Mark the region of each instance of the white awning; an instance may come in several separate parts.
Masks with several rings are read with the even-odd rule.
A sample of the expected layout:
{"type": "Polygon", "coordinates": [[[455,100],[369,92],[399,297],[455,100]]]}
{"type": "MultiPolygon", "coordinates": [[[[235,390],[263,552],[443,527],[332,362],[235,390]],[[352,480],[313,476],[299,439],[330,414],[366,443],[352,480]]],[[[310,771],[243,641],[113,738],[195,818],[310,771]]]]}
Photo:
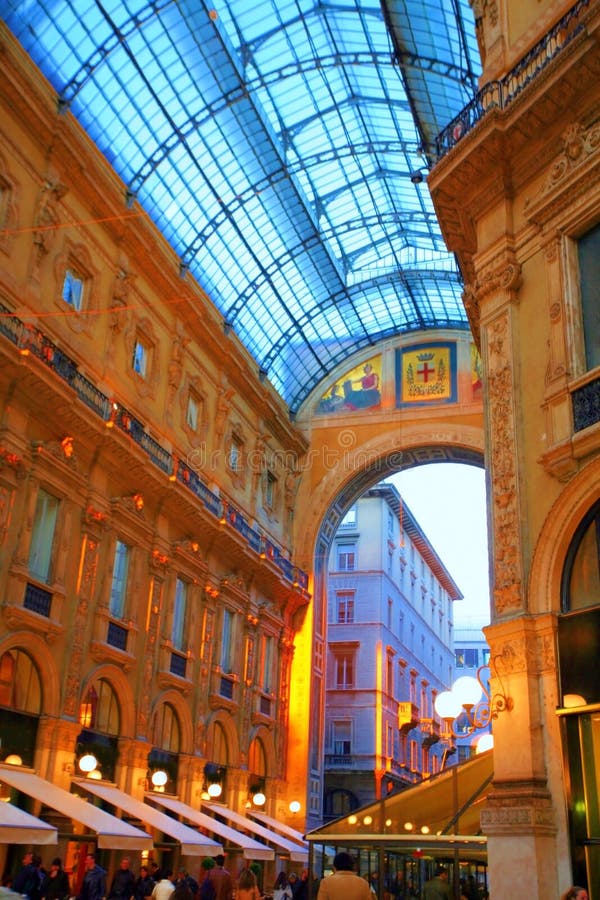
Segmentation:
{"type": "Polygon", "coordinates": [[[307,843],[305,842],[303,834],[297,830],[277,820],[258,810],[251,809],[247,811],[249,816],[266,825],[267,827],[288,837],[300,844],[301,846],[306,847],[307,843]]]}
{"type": "Polygon", "coordinates": [[[242,848],[244,858],[252,859],[273,860],[275,856],[274,850],[231,828],[212,817],[193,808],[176,799],[157,793],[146,794],[148,799],[170,810],[181,817],[237,846],[242,848]]]}
{"type": "Polygon", "coordinates": [[[295,842],[288,840],[271,830],[234,811],[223,805],[216,803],[202,802],[203,807],[215,814],[225,818],[235,826],[249,830],[260,838],[276,845],[276,852],[282,852],[289,856],[291,861],[304,863],[308,863],[308,846],[304,844],[304,849],[295,842]]]}
{"type": "Polygon", "coordinates": [[[95,833],[98,848],[113,848],[135,850],[152,850],[154,841],[151,836],[46,780],[29,770],[7,766],[0,766],[0,781],[30,796],[89,829],[95,833]]]}
{"type": "Polygon", "coordinates": [[[149,805],[119,790],[115,786],[86,779],[78,779],[75,783],[148,826],[169,836],[181,844],[181,851],[184,855],[203,856],[213,856],[223,852],[222,846],[194,829],[184,824],[149,805]]]}
{"type": "Polygon", "coordinates": [[[21,844],[44,845],[57,844],[57,832],[54,827],[7,802],[0,802],[0,844],[14,843],[21,844]]]}

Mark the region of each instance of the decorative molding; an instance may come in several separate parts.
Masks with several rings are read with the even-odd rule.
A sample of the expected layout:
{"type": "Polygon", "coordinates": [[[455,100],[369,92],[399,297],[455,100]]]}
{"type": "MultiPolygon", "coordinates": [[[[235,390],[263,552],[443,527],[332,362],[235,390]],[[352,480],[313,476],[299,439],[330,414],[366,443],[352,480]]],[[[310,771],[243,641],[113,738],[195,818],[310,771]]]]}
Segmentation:
{"type": "MultiPolygon", "coordinates": [[[[514,391],[509,318],[507,309],[487,326],[487,378],[490,418],[492,425],[490,429],[490,462],[492,473],[492,504],[494,556],[494,581],[493,600],[496,614],[501,615],[507,611],[520,608],[522,584],[520,544],[520,526],[517,485],[517,473],[514,449],[516,444],[516,425],[513,404],[514,391]]],[[[509,280],[515,281],[515,272],[511,267],[509,280]]],[[[506,281],[507,275],[501,278],[506,281]]]]}
{"type": "Polygon", "coordinates": [[[575,199],[588,193],[591,187],[597,185],[598,176],[596,169],[600,147],[600,123],[596,122],[586,129],[581,123],[575,122],[569,125],[562,134],[562,151],[551,164],[541,188],[536,196],[525,201],[524,214],[529,220],[541,224],[549,220],[563,208],[572,209],[575,199]]]}

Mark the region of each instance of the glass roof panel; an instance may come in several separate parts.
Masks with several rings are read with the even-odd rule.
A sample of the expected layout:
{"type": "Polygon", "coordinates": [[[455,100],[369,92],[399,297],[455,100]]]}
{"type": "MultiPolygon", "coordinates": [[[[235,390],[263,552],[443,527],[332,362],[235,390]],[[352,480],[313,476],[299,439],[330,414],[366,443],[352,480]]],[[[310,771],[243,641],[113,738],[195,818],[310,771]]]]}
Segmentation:
{"type": "Polygon", "coordinates": [[[432,140],[472,97],[480,70],[473,19],[468,0],[330,0],[326,5],[307,0],[153,0],[3,0],[2,17],[55,88],[61,112],[72,112],[125,182],[124,202],[138,202],[161,230],[188,271],[199,282],[294,413],[312,389],[343,357],[394,333],[438,326],[467,329],[459,275],[453,257],[445,251],[426,184],[432,140]],[[424,177],[420,184],[409,177],[419,170],[424,177]]]}

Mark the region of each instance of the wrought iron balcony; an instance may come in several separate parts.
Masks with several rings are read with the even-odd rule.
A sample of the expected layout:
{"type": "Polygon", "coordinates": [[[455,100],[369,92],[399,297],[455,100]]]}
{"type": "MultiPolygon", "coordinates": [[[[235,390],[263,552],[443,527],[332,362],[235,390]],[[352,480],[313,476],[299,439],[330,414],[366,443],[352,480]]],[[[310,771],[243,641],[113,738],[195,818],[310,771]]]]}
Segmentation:
{"type": "Polygon", "coordinates": [[[503,79],[486,83],[470,102],[439,134],[435,142],[435,152],[437,161],[446,154],[488,113],[493,109],[505,109],[570,43],[584,28],[584,15],[590,4],[590,0],[579,0],[555,25],[517,64],[503,79]]]}

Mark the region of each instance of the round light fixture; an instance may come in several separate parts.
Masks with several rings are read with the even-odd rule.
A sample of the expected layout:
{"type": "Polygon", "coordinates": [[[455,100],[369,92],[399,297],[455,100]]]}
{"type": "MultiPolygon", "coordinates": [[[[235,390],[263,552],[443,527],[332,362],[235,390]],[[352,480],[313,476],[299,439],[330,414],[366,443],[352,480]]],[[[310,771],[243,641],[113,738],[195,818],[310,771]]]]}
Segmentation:
{"type": "Polygon", "coordinates": [[[164,787],[168,781],[168,777],[167,773],[163,770],[157,770],[152,773],[151,778],[151,783],[155,788],[160,787],[164,787]]]}
{"type": "Polygon", "coordinates": [[[96,768],[95,768],[87,774],[87,778],[91,779],[92,780],[102,780],[102,774],[100,770],[96,768]]]}
{"type": "Polygon", "coordinates": [[[587,705],[587,701],[583,696],[575,694],[565,694],[563,697],[563,704],[564,708],[575,708],[587,705]]]}
{"type": "Polygon", "coordinates": [[[4,761],[6,764],[16,766],[22,766],[23,762],[21,757],[17,754],[13,753],[8,755],[4,761]]]}
{"type": "Polygon", "coordinates": [[[215,799],[221,796],[222,792],[222,788],[220,784],[215,782],[210,784],[207,789],[210,798],[215,799]]]}
{"type": "Polygon", "coordinates": [[[87,774],[91,772],[97,768],[97,760],[93,753],[86,753],[79,759],[78,763],[79,769],[83,772],[87,774]]]}
{"type": "Polygon", "coordinates": [[[363,825],[368,826],[372,824],[372,818],[370,815],[366,815],[363,819],[363,825]]]}
{"type": "Polygon", "coordinates": [[[299,801],[295,800],[291,801],[289,805],[289,809],[292,814],[295,814],[299,812],[301,808],[301,805],[299,801]]]}
{"type": "Polygon", "coordinates": [[[452,687],[452,691],[458,698],[462,706],[471,707],[478,703],[482,696],[482,688],[477,679],[471,676],[462,676],[456,680],[452,687]]]}
{"type": "Polygon", "coordinates": [[[254,805],[259,806],[263,806],[266,802],[266,798],[265,794],[261,791],[257,791],[252,798],[254,805]]]}
{"type": "Polygon", "coordinates": [[[451,691],[444,691],[437,695],[434,704],[436,713],[444,720],[452,720],[458,717],[462,711],[462,707],[461,702],[455,694],[451,691]]]}
{"type": "Polygon", "coordinates": [[[492,733],[487,733],[481,735],[475,743],[475,751],[477,755],[493,748],[494,744],[494,739],[492,733]]]}

